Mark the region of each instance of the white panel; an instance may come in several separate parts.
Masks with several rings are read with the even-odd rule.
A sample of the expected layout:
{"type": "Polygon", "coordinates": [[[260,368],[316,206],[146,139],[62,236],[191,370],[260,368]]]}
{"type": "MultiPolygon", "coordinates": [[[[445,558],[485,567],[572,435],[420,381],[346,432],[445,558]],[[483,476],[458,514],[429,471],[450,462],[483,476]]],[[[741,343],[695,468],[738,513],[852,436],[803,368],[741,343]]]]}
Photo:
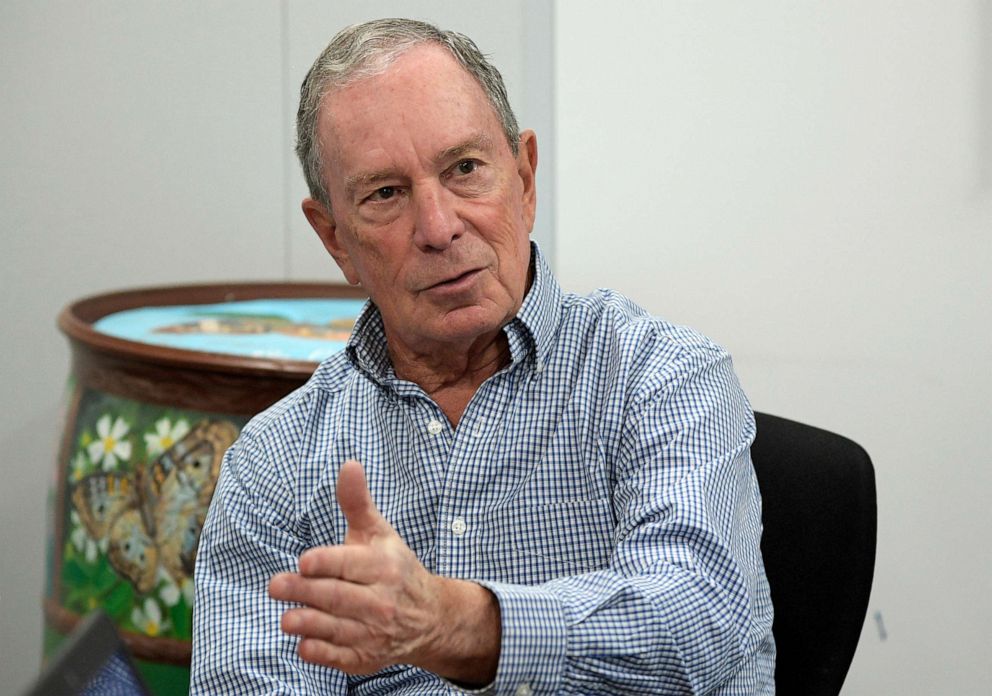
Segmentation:
{"type": "Polygon", "coordinates": [[[870,614],[844,694],[992,694],[992,674],[987,656],[992,556],[985,538],[992,526],[989,414],[992,410],[992,303],[991,70],[992,32],[989,4],[959,0],[944,2],[799,3],[788,1],[686,3],[628,2],[621,5],[573,0],[556,2],[558,270],[569,288],[617,287],[657,313],[702,329],[730,348],[755,407],[840,431],[862,442],[876,461],[880,516],[878,564],[870,614]]]}
{"type": "Polygon", "coordinates": [[[537,131],[540,149],[539,186],[539,214],[533,237],[550,252],[553,244],[551,186],[553,182],[552,136],[551,13],[550,0],[491,3],[482,1],[463,2],[386,0],[374,3],[357,0],[346,0],[330,3],[317,0],[288,3],[288,83],[285,146],[290,161],[288,214],[290,273],[294,278],[343,278],[299,210],[299,204],[308,192],[298,163],[293,155],[295,119],[299,85],[312,63],[334,35],[348,25],[380,17],[401,16],[432,22],[442,28],[458,31],[471,37],[501,72],[521,128],[533,128],[537,131]]]}
{"type": "Polygon", "coordinates": [[[162,3],[88,2],[0,2],[0,93],[4,94],[0,117],[0,208],[3,212],[0,311],[2,325],[4,408],[0,414],[0,670],[3,693],[16,693],[38,670],[41,645],[46,490],[53,474],[60,405],[68,369],[67,343],[55,328],[56,313],[64,304],[86,294],[138,285],[281,276],[283,271],[281,62],[278,5],[269,2],[205,3],[191,1],[162,3]]]}

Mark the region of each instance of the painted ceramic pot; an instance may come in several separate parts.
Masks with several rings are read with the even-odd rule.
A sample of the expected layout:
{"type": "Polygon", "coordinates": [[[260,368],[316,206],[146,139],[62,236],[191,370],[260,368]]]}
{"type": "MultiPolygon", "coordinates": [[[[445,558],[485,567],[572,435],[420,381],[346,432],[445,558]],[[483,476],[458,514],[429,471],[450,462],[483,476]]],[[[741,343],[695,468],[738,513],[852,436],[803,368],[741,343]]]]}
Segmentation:
{"type": "Polygon", "coordinates": [[[159,694],[188,693],[193,592],[192,573],[200,533],[224,453],[249,418],[304,383],[321,359],[342,348],[365,297],[361,290],[339,285],[297,284],[243,284],[170,287],[111,293],[80,300],[63,309],[58,324],[71,343],[72,361],[56,475],[52,488],[46,598],[46,655],[87,613],[100,606],[110,615],[127,642],[152,690],[159,694]]]}

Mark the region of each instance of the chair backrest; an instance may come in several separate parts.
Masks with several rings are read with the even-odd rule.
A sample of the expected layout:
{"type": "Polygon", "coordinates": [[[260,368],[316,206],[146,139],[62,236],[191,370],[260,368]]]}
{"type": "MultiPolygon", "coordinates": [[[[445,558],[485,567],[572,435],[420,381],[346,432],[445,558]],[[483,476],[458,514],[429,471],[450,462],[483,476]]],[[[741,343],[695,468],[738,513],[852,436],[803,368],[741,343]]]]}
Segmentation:
{"type": "Polygon", "coordinates": [[[773,631],[777,646],[776,687],[778,696],[836,696],[840,691],[856,648],[866,614],[874,569],[877,523],[876,494],[874,472],[869,456],[859,445],[839,435],[768,414],[756,413],[757,433],[752,449],[752,458],[762,496],[764,532],[761,545],[775,613],[773,631]]]}

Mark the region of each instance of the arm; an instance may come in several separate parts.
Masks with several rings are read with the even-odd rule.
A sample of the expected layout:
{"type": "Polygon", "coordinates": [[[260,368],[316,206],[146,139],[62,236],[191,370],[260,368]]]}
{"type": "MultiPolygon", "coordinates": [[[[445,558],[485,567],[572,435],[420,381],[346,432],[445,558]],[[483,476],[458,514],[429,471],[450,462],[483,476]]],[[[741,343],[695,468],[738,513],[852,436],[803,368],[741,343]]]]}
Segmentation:
{"type": "Polygon", "coordinates": [[[346,693],[345,675],[327,670],[317,670],[298,660],[296,639],[279,630],[279,616],[286,607],[271,601],[265,591],[272,574],[295,570],[300,553],[307,547],[292,527],[291,492],[285,482],[280,479],[272,462],[285,454],[267,451],[244,433],[227,454],[200,542],[196,563],[193,650],[191,673],[191,694],[237,693],[241,694],[346,693]]]}
{"type": "Polygon", "coordinates": [[[528,682],[535,693],[726,693],[753,694],[769,682],[774,650],[770,637],[771,607],[760,554],[760,500],[749,457],[754,421],[725,355],[695,361],[640,392],[646,395],[629,409],[618,449],[612,463],[612,507],[615,520],[614,549],[607,569],[557,579],[534,587],[484,582],[499,598],[502,617],[502,657],[495,685],[511,694],[514,684],[528,682]]]}

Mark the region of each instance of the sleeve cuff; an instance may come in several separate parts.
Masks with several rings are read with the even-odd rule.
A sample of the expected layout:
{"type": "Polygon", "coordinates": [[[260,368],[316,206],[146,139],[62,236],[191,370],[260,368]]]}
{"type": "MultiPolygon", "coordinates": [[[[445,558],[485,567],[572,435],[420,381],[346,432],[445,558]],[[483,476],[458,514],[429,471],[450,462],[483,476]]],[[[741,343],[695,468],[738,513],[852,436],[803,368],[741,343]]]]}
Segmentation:
{"type": "Polygon", "coordinates": [[[476,693],[512,696],[523,696],[558,693],[564,672],[567,634],[565,617],[560,601],[544,588],[475,580],[482,586],[490,590],[497,598],[501,614],[501,652],[495,681],[486,688],[476,693]]]}

